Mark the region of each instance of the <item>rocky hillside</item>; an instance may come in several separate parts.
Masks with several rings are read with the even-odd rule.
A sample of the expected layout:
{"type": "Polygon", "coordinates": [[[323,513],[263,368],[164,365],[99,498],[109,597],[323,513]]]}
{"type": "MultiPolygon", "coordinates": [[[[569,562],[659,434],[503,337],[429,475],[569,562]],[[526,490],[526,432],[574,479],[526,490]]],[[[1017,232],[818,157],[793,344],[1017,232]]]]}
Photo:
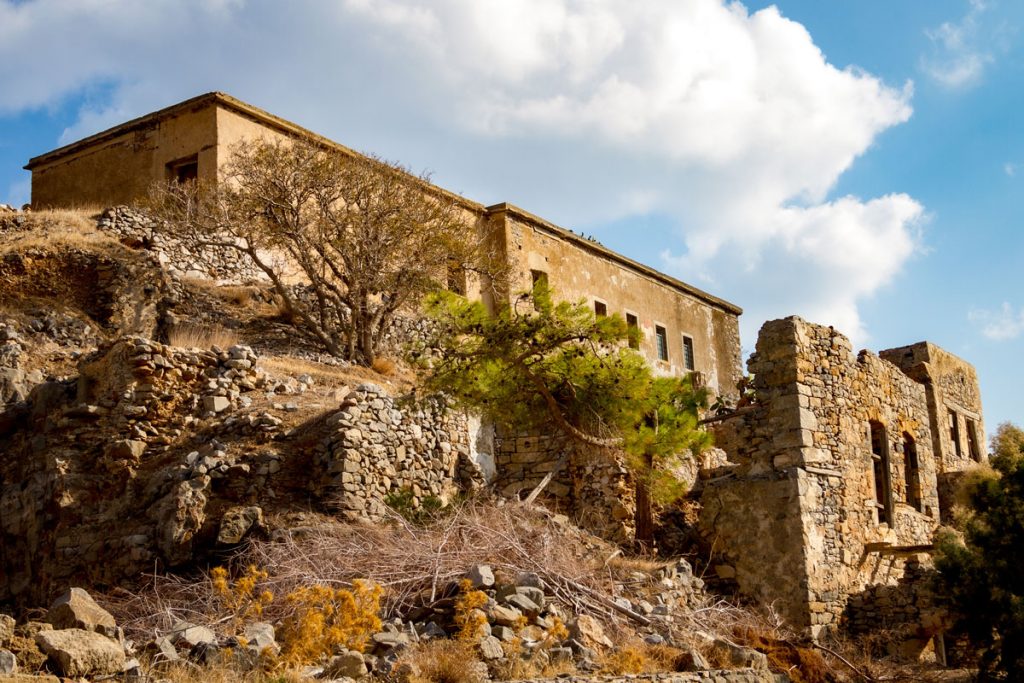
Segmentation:
{"type": "Polygon", "coordinates": [[[114,675],[257,680],[286,673],[291,679],[443,681],[638,674],[678,681],[828,681],[847,675],[853,666],[829,665],[818,651],[796,646],[778,625],[710,596],[687,560],[641,561],[582,531],[554,511],[501,498],[489,491],[475,454],[469,418],[436,400],[410,399],[414,378],[397,356],[364,369],[321,354],[283,313],[269,290],[226,259],[196,261],[137,214],[121,208],[98,217],[76,212],[0,212],[0,613],[0,669],[0,678],[16,671],[81,678],[114,675]]]}

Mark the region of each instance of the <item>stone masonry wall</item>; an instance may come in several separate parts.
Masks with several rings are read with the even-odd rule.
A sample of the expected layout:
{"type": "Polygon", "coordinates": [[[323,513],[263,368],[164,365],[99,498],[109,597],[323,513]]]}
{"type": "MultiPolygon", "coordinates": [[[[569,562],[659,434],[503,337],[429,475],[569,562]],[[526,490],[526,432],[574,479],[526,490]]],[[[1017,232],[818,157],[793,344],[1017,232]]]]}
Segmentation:
{"type": "Polygon", "coordinates": [[[350,519],[364,518],[379,519],[385,513],[385,502],[389,495],[410,491],[412,505],[419,506],[427,496],[445,500],[462,490],[473,489],[483,485],[483,476],[470,458],[469,433],[466,416],[449,410],[441,403],[431,402],[414,406],[402,406],[375,384],[363,384],[345,398],[340,410],[329,419],[330,434],[318,450],[318,462],[324,473],[320,494],[350,519]]]}
{"type": "Polygon", "coordinates": [[[614,450],[579,446],[557,432],[524,432],[514,433],[499,429],[495,440],[496,490],[504,496],[526,496],[552,471],[558,471],[544,490],[543,497],[574,519],[580,526],[610,541],[624,544],[631,538],[633,527],[633,488],[628,470],[623,466],[621,458],[614,450]]]}
{"type": "Polygon", "coordinates": [[[957,484],[964,470],[987,459],[985,433],[980,390],[975,369],[965,361],[928,342],[921,342],[913,345],[881,351],[881,357],[897,365],[907,374],[925,387],[931,421],[934,426],[932,442],[937,461],[941,518],[946,519],[950,517],[957,484]]]}
{"type": "Polygon", "coordinates": [[[924,388],[892,365],[865,351],[854,357],[848,339],[834,330],[793,317],[767,323],[761,330],[756,349],[748,364],[757,398],[755,405],[718,424],[715,440],[735,464],[729,477],[707,487],[703,496],[707,509],[703,523],[706,535],[713,536],[724,556],[739,563],[733,568],[741,590],[767,601],[775,594],[794,626],[809,629],[814,636],[837,625],[850,594],[862,592],[869,585],[895,582],[903,573],[904,562],[894,550],[928,545],[939,518],[935,460],[931,447],[931,426],[924,388]],[[881,488],[888,491],[892,523],[881,522],[877,509],[870,422],[883,425],[888,465],[881,488]],[[765,527],[758,502],[748,502],[756,490],[769,490],[774,502],[768,512],[783,521],[765,527]],[[765,557],[792,562],[784,576],[765,575],[762,564],[765,557]],[[904,445],[911,438],[919,461],[916,476],[905,468],[904,445]],[[909,505],[908,484],[920,493],[920,512],[909,505]],[[713,500],[728,494],[738,503],[727,509],[713,500]],[[800,535],[792,528],[798,515],[800,535]]]}

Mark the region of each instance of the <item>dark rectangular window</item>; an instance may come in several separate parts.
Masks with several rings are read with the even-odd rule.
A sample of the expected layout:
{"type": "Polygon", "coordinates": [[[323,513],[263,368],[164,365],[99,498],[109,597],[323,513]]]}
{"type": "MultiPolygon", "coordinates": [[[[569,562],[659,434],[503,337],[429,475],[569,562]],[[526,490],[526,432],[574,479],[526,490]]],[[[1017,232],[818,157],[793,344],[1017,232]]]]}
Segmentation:
{"type": "Polygon", "coordinates": [[[948,413],[950,436],[953,446],[954,452],[957,457],[962,457],[962,449],[960,437],[959,419],[957,414],[954,410],[949,410],[948,413]]]}
{"type": "Polygon", "coordinates": [[[626,321],[628,329],[629,337],[628,343],[630,348],[637,349],[639,348],[639,328],[637,316],[629,313],[626,313],[626,321]]]}
{"type": "Polygon", "coordinates": [[[548,283],[548,275],[546,272],[538,270],[531,270],[531,285],[536,286],[537,284],[543,282],[546,286],[548,283]]]}
{"type": "Polygon", "coordinates": [[[905,432],[903,436],[904,463],[907,503],[920,513],[922,509],[918,458],[915,441],[911,435],[905,432]]]}
{"type": "Polygon", "coordinates": [[[198,158],[196,154],[191,157],[182,159],[167,164],[167,179],[180,183],[192,182],[198,180],[198,158]]]}
{"type": "Polygon", "coordinates": [[[877,512],[877,520],[879,524],[885,523],[892,527],[891,487],[889,477],[889,463],[888,446],[884,427],[880,422],[870,421],[871,448],[875,496],[874,506],[877,512]]]}
{"type": "Polygon", "coordinates": [[[603,302],[599,301],[595,301],[594,304],[595,315],[599,317],[603,317],[607,316],[607,305],[603,302]]]}
{"type": "Polygon", "coordinates": [[[687,371],[691,371],[695,370],[694,350],[693,341],[691,337],[684,335],[683,338],[683,346],[684,366],[687,371]]]}
{"type": "Polygon", "coordinates": [[[975,421],[965,417],[966,422],[968,445],[969,452],[971,459],[977,462],[981,462],[981,455],[978,440],[977,429],[975,421]]]}
{"type": "Polygon", "coordinates": [[[658,359],[663,361],[667,361],[669,357],[668,353],[667,336],[665,328],[661,326],[655,326],[655,332],[657,349],[658,359]]]}

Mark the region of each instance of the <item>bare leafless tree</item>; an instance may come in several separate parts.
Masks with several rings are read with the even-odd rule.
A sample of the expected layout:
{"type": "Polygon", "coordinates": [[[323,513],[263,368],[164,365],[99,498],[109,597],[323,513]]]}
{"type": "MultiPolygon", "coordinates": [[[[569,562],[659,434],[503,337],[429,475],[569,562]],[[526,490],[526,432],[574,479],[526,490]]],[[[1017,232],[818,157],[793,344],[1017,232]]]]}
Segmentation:
{"type": "Polygon", "coordinates": [[[401,308],[417,305],[424,294],[443,285],[449,271],[485,273],[484,282],[492,281],[501,271],[487,251],[487,240],[455,198],[431,185],[426,174],[416,176],[401,166],[374,158],[342,153],[299,140],[254,140],[236,144],[216,183],[171,183],[155,187],[147,206],[175,236],[193,249],[231,249],[266,274],[289,312],[328,352],[369,366],[401,308]],[[298,269],[309,296],[297,296],[288,278],[288,269],[298,269]]]}

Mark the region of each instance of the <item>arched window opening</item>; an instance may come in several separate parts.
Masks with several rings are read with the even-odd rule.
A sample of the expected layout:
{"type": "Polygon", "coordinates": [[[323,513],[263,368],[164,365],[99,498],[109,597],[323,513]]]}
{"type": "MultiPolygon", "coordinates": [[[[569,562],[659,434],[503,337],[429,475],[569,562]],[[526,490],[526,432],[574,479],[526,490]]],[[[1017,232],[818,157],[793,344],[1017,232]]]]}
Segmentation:
{"type": "Polygon", "coordinates": [[[909,505],[919,512],[922,510],[921,489],[920,482],[918,457],[915,440],[909,433],[903,432],[904,471],[906,486],[906,498],[909,505]]]}
{"type": "Polygon", "coordinates": [[[875,498],[874,504],[877,512],[877,523],[892,526],[893,521],[889,467],[889,452],[884,425],[876,421],[870,421],[870,427],[871,447],[875,498]]]}

